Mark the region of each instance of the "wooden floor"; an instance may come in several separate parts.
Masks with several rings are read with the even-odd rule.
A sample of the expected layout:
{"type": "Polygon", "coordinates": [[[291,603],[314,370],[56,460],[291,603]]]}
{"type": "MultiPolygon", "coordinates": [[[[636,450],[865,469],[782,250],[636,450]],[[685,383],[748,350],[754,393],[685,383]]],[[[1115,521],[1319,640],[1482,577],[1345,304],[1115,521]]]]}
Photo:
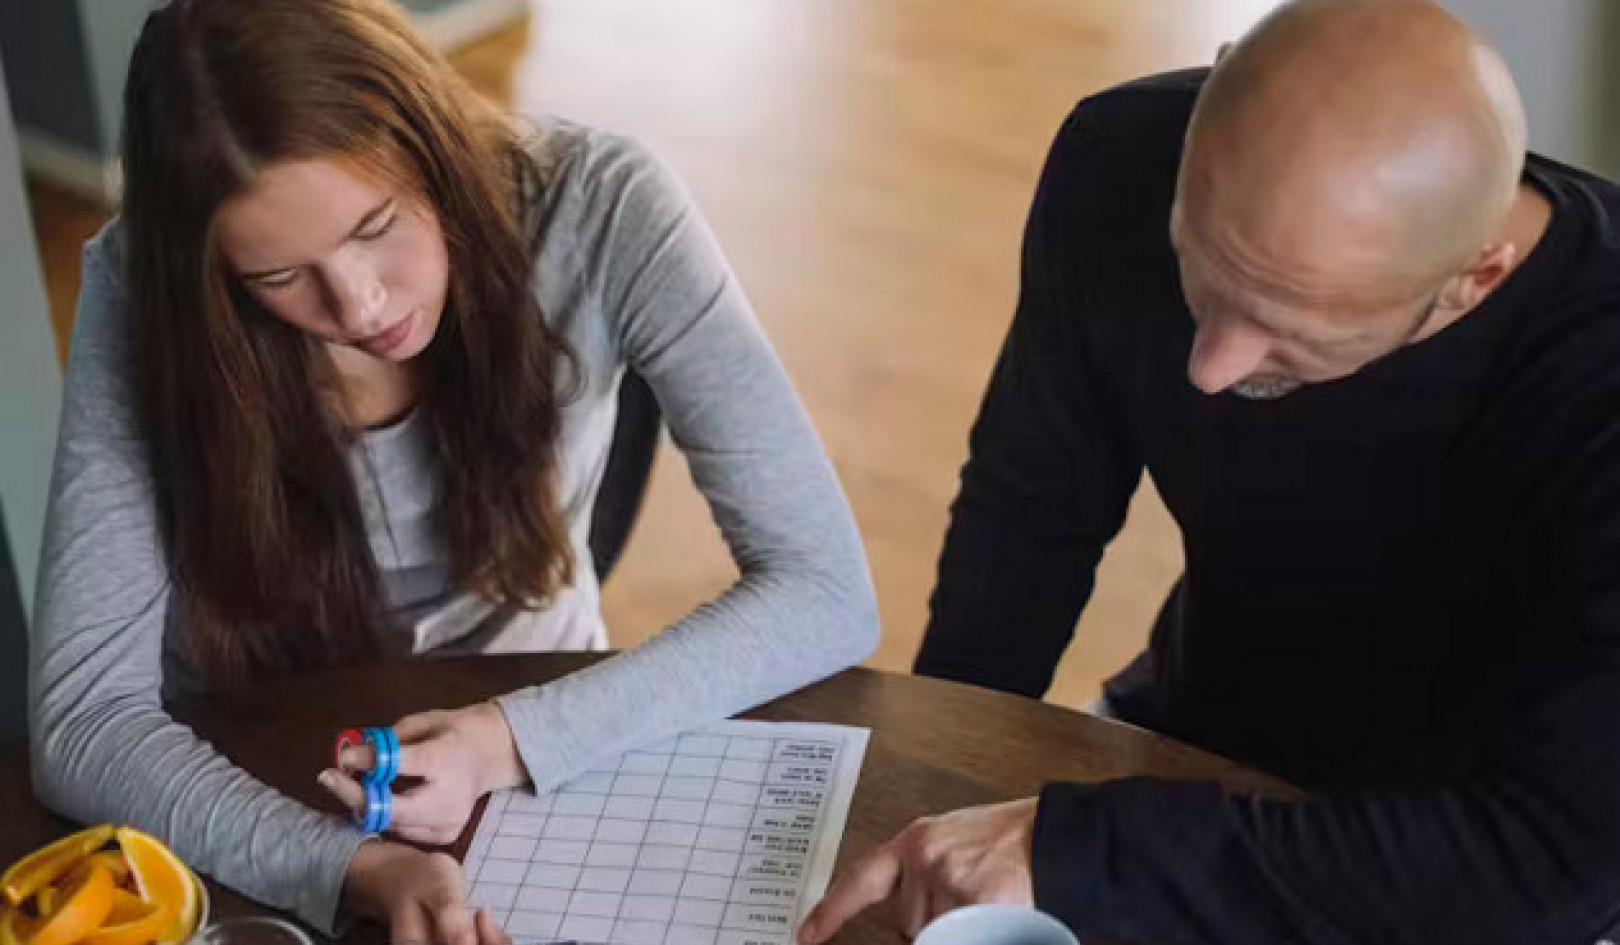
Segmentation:
{"type": "MultiPolygon", "coordinates": [[[[640,136],[667,157],[691,184],[820,429],[859,518],[882,604],[885,640],[871,665],[906,669],[920,640],[938,551],[970,424],[1015,298],[1019,231],[1049,137],[1078,97],[1136,75],[1203,62],[1271,4],[1266,0],[788,0],[536,0],[532,20],[455,54],[454,63],[483,91],[525,113],[545,112],[640,136]]],[[[630,646],[727,586],[735,572],[677,451],[664,449],[646,510],[604,600],[615,645],[630,646]]],[[[1150,487],[1137,497],[1124,534],[1105,557],[1096,594],[1048,698],[1076,705],[1143,645],[1150,620],[1182,562],[1175,529],[1150,487]]],[[[101,224],[101,213],[37,183],[31,191],[58,337],[65,342],[78,278],[78,246],[101,224]]]]}

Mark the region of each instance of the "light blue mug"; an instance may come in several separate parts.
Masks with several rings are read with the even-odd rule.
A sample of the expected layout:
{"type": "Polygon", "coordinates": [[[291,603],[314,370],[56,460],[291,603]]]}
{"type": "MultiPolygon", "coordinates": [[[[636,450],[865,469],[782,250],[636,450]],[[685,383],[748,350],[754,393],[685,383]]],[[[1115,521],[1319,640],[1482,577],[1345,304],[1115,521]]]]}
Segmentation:
{"type": "Polygon", "coordinates": [[[942,915],[926,926],[914,941],[914,945],[1081,945],[1073,933],[1057,919],[1034,908],[1008,905],[976,905],[956,909],[942,915]]]}

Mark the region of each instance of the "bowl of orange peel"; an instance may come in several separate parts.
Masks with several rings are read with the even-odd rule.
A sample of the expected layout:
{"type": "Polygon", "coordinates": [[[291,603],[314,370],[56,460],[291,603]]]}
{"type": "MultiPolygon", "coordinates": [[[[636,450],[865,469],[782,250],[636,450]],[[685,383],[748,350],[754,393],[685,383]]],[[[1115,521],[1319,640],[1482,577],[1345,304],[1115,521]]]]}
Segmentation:
{"type": "Polygon", "coordinates": [[[207,923],[209,905],[206,889],[194,873],[157,839],[131,828],[102,825],[65,837],[23,858],[0,875],[0,945],[175,945],[186,942],[207,923]]]}

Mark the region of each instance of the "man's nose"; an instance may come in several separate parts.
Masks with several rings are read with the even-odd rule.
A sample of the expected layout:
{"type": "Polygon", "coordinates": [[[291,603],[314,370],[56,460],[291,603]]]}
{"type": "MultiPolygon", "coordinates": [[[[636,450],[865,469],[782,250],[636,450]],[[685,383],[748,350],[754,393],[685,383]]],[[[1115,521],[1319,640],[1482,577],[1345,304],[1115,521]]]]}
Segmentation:
{"type": "Polygon", "coordinates": [[[1196,332],[1188,364],[1188,377],[1193,386],[1207,394],[1217,394],[1258,371],[1265,362],[1269,353],[1269,342],[1262,336],[1233,319],[1216,318],[1201,321],[1196,332]]]}

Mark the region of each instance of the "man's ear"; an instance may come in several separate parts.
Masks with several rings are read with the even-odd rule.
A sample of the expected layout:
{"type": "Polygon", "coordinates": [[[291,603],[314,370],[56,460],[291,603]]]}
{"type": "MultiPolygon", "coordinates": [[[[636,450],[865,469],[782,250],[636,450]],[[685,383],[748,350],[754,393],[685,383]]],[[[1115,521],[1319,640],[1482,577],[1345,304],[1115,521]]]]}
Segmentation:
{"type": "Polygon", "coordinates": [[[1473,309],[1491,292],[1498,287],[1511,271],[1518,255],[1518,247],[1511,242],[1484,245],[1463,271],[1453,276],[1442,290],[1438,299],[1438,312],[1459,315],[1473,309]]]}

